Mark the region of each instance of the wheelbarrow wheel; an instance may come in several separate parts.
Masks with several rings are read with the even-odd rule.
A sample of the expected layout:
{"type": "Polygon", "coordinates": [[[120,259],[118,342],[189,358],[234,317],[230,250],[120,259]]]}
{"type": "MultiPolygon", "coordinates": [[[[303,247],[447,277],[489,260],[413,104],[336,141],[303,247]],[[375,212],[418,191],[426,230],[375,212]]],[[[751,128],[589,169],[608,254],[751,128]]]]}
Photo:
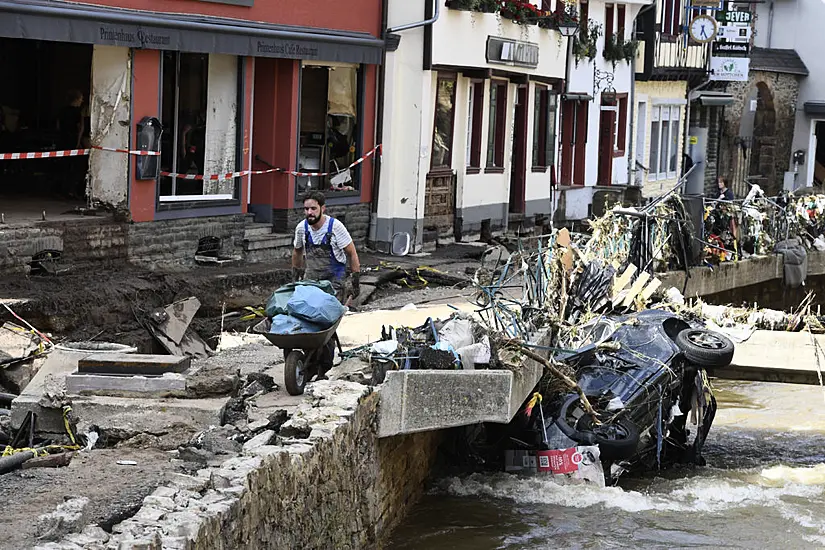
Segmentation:
{"type": "Polygon", "coordinates": [[[306,379],[305,356],[303,352],[299,351],[291,351],[285,358],[284,376],[286,389],[289,394],[295,396],[303,394],[307,380],[306,379]]]}

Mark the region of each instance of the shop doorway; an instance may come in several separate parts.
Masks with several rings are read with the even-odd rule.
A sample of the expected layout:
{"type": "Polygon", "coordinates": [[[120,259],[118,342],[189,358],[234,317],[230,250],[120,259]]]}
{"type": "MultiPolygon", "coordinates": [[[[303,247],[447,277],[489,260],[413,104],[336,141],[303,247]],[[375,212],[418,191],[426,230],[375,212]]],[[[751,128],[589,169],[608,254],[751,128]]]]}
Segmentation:
{"type": "MultiPolygon", "coordinates": [[[[0,153],[43,152],[86,148],[90,145],[89,134],[90,123],[89,106],[93,46],[82,44],[4,38],[0,38],[0,74],[5,75],[0,90],[0,153]]],[[[78,215],[75,209],[86,205],[86,177],[88,170],[88,156],[17,160],[0,160],[0,204],[7,223],[30,222],[41,218],[44,211],[52,218],[78,215]]]]}
{"type": "Polygon", "coordinates": [[[520,86],[517,92],[514,113],[514,125],[512,155],[510,182],[509,213],[523,213],[525,209],[525,194],[527,163],[527,119],[528,87],[520,86]]]}

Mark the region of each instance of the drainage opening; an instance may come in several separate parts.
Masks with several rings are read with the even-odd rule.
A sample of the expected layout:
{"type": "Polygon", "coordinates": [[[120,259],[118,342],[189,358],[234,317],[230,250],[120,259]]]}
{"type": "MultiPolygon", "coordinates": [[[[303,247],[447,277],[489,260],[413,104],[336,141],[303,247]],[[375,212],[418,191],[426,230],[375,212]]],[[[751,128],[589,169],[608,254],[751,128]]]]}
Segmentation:
{"type": "Polygon", "coordinates": [[[137,348],[123,344],[108,342],[98,342],[87,341],[83,342],[68,342],[57,345],[56,348],[68,351],[86,352],[95,353],[137,353],[137,348]]]}
{"type": "Polygon", "coordinates": [[[67,270],[60,265],[62,258],[62,250],[47,249],[34,254],[29,264],[31,268],[31,275],[54,275],[67,270]]]}
{"type": "Polygon", "coordinates": [[[198,247],[195,255],[203,257],[219,258],[221,247],[221,238],[214,236],[207,236],[198,240],[198,247]]]}

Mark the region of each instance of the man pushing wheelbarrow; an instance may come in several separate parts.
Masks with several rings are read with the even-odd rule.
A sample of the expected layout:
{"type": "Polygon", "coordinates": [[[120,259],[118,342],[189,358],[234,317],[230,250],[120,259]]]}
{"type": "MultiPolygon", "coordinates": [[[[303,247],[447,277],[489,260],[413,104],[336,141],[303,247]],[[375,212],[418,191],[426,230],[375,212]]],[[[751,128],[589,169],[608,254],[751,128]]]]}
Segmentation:
{"type": "Polygon", "coordinates": [[[325,282],[331,283],[339,303],[331,296],[325,295],[318,289],[305,286],[299,292],[294,284],[283,287],[276,294],[283,292],[286,297],[294,290],[295,294],[286,306],[301,306],[302,312],[291,311],[303,321],[277,316],[263,322],[255,329],[265,335],[269,341],[283,350],[285,359],[285,386],[290,395],[301,395],[306,384],[316,375],[319,380],[325,378],[326,373],[333,365],[335,347],[339,344],[336,331],[345,311],[342,305],[348,306],[359,293],[360,262],[352,238],[342,222],[326,215],[325,198],[321,192],[311,192],[304,200],[305,219],[296,227],[292,262],[293,284],[303,279],[306,285],[324,286],[325,282]],[[316,329],[309,328],[305,322],[323,320],[323,326],[316,329]],[[306,315],[314,309],[314,314],[306,315]],[[308,296],[314,292],[316,297],[308,296]]]}

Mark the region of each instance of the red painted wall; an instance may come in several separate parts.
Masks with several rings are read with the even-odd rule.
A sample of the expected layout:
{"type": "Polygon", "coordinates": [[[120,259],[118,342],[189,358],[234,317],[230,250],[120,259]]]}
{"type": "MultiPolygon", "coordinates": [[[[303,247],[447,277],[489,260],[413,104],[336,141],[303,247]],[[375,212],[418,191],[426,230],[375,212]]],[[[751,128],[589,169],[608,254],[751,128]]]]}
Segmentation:
{"type": "Polygon", "coordinates": [[[234,6],[195,0],[89,0],[82,3],[141,10],[174,13],[197,14],[279,24],[367,32],[376,36],[380,35],[382,0],[256,0],[253,7],[234,6]]]}
{"type": "MultiPolygon", "coordinates": [[[[153,50],[133,50],[133,74],[132,107],[133,111],[131,144],[136,143],[136,123],[145,116],[154,117],[159,117],[159,90],[160,52],[153,50]]],[[[137,222],[150,221],[154,220],[156,196],[156,182],[152,180],[135,180],[134,161],[130,164],[130,188],[129,201],[133,221],[137,222]]]]}

